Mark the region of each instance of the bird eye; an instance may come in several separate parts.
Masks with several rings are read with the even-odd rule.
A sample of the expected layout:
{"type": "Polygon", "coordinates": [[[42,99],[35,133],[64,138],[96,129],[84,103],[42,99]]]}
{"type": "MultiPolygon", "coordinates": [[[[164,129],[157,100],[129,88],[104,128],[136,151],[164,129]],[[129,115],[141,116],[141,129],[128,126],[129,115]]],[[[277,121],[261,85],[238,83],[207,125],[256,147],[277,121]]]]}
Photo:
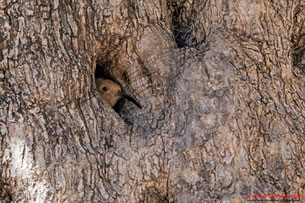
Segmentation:
{"type": "Polygon", "coordinates": [[[109,89],[107,87],[103,87],[103,91],[107,92],[106,91],[109,89]]]}

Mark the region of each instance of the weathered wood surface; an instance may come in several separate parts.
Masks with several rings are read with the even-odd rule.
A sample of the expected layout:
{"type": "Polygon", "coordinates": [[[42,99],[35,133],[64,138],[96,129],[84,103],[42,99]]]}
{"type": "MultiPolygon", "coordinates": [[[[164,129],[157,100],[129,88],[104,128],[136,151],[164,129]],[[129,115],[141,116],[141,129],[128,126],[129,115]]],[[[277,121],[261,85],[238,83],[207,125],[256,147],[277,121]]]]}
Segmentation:
{"type": "Polygon", "coordinates": [[[4,0],[0,2],[0,74],[0,190],[3,201],[26,202],[168,202],[246,201],[248,194],[305,194],[305,120],[305,50],[305,4],[303,0],[287,1],[244,0],[238,1],[188,0],[173,1],[145,0],[141,1],[127,0],[58,1],[4,0]],[[98,97],[95,87],[94,74],[96,63],[140,101],[142,111],[126,101],[120,115],[98,97]]]}

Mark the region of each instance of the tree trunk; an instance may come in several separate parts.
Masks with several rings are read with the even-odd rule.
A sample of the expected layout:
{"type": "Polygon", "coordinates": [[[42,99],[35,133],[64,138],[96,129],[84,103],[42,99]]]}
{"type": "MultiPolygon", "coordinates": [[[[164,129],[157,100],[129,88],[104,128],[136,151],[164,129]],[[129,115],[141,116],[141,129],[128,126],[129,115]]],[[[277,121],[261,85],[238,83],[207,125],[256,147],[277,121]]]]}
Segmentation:
{"type": "Polygon", "coordinates": [[[289,1],[244,0],[235,1],[191,0],[166,1],[152,0],[123,0],[59,1],[8,0],[0,2],[0,189],[2,202],[213,202],[241,202],[254,199],[253,194],[289,195],[289,199],[277,196],[274,200],[305,199],[305,187],[305,2],[301,0],[289,1]],[[143,108],[138,108],[127,100],[117,112],[97,95],[94,78],[99,76],[110,77],[122,86],[123,90],[137,99],[143,108]]]}

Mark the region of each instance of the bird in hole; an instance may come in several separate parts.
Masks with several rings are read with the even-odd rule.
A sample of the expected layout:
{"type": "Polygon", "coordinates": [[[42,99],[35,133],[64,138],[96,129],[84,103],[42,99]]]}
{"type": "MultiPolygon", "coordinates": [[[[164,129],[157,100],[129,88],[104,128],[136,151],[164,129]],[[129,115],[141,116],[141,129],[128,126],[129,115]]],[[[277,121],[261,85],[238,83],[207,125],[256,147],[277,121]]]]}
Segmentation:
{"type": "Polygon", "coordinates": [[[142,109],[142,108],[138,101],[136,100],[132,97],[124,92],[118,84],[111,80],[109,79],[99,78],[97,79],[96,80],[96,84],[97,90],[101,98],[107,102],[110,106],[115,107],[115,106],[118,102],[120,99],[124,98],[134,103],[138,108],[142,109]]]}

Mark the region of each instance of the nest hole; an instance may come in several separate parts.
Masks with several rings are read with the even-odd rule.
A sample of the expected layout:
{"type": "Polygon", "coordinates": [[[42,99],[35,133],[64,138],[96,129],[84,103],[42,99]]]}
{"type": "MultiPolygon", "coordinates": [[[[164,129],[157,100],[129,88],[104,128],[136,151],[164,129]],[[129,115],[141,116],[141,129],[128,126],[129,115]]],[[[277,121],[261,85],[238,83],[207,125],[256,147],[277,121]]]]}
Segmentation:
{"type": "Polygon", "coordinates": [[[110,63],[106,63],[103,65],[101,65],[97,63],[96,65],[95,74],[95,79],[102,78],[110,79],[113,80],[113,78],[110,73],[110,63]]]}
{"type": "MultiPolygon", "coordinates": [[[[95,75],[95,80],[99,79],[100,78],[109,79],[117,83],[118,83],[116,79],[111,75],[111,71],[110,67],[111,63],[109,62],[108,62],[103,65],[98,64],[98,63],[96,64],[95,75]]],[[[113,108],[116,112],[120,115],[124,106],[125,101],[123,100],[125,99],[119,99],[118,101],[113,108]]]]}

